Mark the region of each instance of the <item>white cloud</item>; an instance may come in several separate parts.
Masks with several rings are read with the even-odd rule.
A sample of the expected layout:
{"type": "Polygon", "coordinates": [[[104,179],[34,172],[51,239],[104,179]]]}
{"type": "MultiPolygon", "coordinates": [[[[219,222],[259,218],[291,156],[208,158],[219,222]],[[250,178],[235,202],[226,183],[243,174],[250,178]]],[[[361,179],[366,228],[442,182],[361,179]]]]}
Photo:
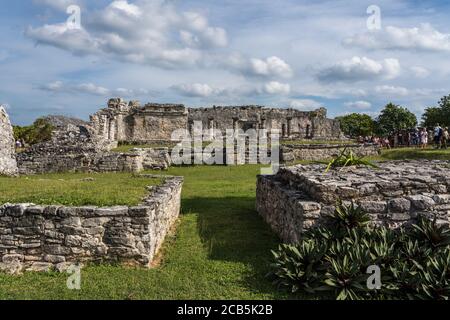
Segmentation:
{"type": "Polygon", "coordinates": [[[430,74],[430,73],[426,68],[418,66],[414,66],[410,68],[410,69],[414,76],[418,78],[427,78],[430,74]]]}
{"type": "Polygon", "coordinates": [[[78,30],[71,29],[64,23],[40,26],[36,28],[28,27],[25,34],[39,44],[49,45],[81,55],[95,54],[107,56],[119,60],[139,64],[149,64],[161,67],[171,68],[183,66],[190,66],[200,64],[208,51],[217,47],[224,47],[228,43],[226,30],[210,26],[208,20],[201,14],[193,12],[180,12],[168,2],[160,0],[131,3],[125,0],[114,1],[101,10],[83,12],[82,29],[78,30]]]}
{"type": "Polygon", "coordinates": [[[308,99],[294,99],[289,102],[289,107],[292,108],[304,111],[310,111],[318,109],[324,107],[321,103],[314,100],[308,99]]]}
{"type": "Polygon", "coordinates": [[[376,86],[375,88],[375,92],[379,94],[393,95],[400,96],[406,96],[409,94],[409,90],[403,87],[399,87],[393,86],[384,85],[382,86],[376,86]]]}
{"type": "Polygon", "coordinates": [[[259,77],[272,78],[289,78],[293,76],[293,71],[290,65],[282,59],[276,56],[272,56],[264,59],[254,58],[247,58],[238,53],[230,55],[225,63],[227,67],[229,67],[247,76],[259,77]]]}
{"type": "Polygon", "coordinates": [[[377,79],[381,78],[386,79],[392,79],[398,76],[401,69],[399,61],[396,59],[385,59],[381,61],[377,61],[364,57],[355,56],[351,59],[341,61],[329,67],[322,69],[318,74],[319,80],[325,82],[344,81],[353,82],[365,80],[377,79]]]}
{"type": "Polygon", "coordinates": [[[40,86],[39,89],[55,93],[64,93],[87,94],[108,97],[113,96],[128,97],[132,97],[138,95],[144,95],[149,93],[149,91],[144,89],[140,89],[136,90],[123,88],[111,89],[91,83],[71,84],[66,84],[61,81],[56,81],[51,83],[40,86]]]}
{"type": "Polygon", "coordinates": [[[265,84],[263,89],[265,93],[273,95],[286,95],[290,93],[291,89],[291,88],[289,84],[281,83],[276,81],[272,81],[270,82],[265,84]]]}
{"type": "Polygon", "coordinates": [[[410,50],[439,51],[450,51],[450,34],[442,33],[433,28],[429,23],[423,23],[419,27],[407,28],[402,28],[391,26],[386,27],[385,29],[375,32],[367,32],[362,34],[358,34],[344,40],[345,45],[357,46],[370,49],[387,49],[410,50]]]}
{"type": "Polygon", "coordinates": [[[179,93],[185,96],[194,97],[208,97],[214,94],[216,94],[223,90],[219,89],[215,89],[209,85],[208,84],[194,83],[192,84],[186,84],[176,85],[172,87],[174,89],[179,93]]]}
{"type": "Polygon", "coordinates": [[[362,110],[369,109],[373,106],[372,105],[370,102],[359,100],[361,101],[348,102],[344,104],[347,108],[354,109],[362,110]]]}

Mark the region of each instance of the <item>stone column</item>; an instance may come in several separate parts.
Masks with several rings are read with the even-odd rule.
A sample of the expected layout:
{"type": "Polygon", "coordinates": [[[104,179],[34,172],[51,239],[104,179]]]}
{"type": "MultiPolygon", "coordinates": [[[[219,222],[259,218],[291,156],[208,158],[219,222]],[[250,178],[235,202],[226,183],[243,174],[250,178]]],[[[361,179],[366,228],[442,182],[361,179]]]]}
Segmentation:
{"type": "Polygon", "coordinates": [[[287,136],[290,137],[292,132],[292,118],[287,118],[287,136]]]}

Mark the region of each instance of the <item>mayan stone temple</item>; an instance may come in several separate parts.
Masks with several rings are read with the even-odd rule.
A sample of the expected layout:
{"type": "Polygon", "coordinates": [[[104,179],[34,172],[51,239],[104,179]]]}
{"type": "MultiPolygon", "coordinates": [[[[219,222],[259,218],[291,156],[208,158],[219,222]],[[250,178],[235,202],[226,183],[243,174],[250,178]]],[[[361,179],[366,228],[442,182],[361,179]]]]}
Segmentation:
{"type": "Polygon", "coordinates": [[[260,106],[238,106],[222,107],[214,106],[210,108],[187,108],[183,105],[150,103],[142,106],[136,101],[127,102],[121,99],[111,99],[108,103],[108,107],[91,116],[91,122],[98,135],[111,142],[120,141],[143,143],[155,141],[170,141],[172,132],[179,129],[185,129],[192,131],[194,121],[200,121],[205,129],[224,131],[228,129],[240,129],[244,130],[253,129],[279,130],[283,138],[320,139],[338,139],[343,137],[338,120],[327,119],[327,111],[323,108],[310,112],[300,111],[293,109],[267,108],[260,106]]]}

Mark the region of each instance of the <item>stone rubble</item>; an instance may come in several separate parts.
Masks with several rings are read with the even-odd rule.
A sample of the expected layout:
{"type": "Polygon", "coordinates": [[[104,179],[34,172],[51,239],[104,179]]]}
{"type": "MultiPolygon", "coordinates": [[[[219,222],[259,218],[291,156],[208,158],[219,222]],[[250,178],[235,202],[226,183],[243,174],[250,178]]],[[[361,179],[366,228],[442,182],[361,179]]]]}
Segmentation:
{"type": "Polygon", "coordinates": [[[353,202],[364,209],[370,215],[373,224],[394,228],[411,223],[420,215],[437,218],[438,223],[448,224],[450,220],[450,163],[445,161],[394,161],[379,163],[379,170],[368,167],[351,167],[332,170],[325,174],[325,165],[311,165],[282,168],[276,176],[259,176],[257,184],[257,209],[259,213],[279,236],[286,242],[297,242],[300,238],[303,230],[320,224],[323,217],[334,210],[337,201],[341,199],[345,203],[353,202]]]}

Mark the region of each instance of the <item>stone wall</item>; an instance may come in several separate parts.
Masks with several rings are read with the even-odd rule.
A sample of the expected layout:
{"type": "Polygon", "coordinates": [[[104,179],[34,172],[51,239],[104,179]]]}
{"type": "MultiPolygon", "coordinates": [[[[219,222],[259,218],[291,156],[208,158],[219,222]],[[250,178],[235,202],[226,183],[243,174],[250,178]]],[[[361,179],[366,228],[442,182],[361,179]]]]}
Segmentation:
{"type": "Polygon", "coordinates": [[[97,207],[38,206],[31,204],[5,204],[0,207],[0,270],[12,272],[18,272],[22,270],[39,271],[45,271],[55,267],[60,270],[72,263],[95,262],[105,261],[131,263],[149,267],[154,259],[172,225],[178,217],[180,212],[180,200],[183,181],[182,177],[167,177],[163,185],[152,187],[150,193],[141,205],[133,207],[120,206],[103,208],[97,207]]]}
{"type": "Polygon", "coordinates": [[[150,103],[142,106],[136,101],[126,102],[119,98],[109,100],[107,108],[102,109],[91,116],[91,123],[96,133],[104,139],[114,142],[121,142],[119,141],[146,143],[157,141],[170,141],[172,134],[175,130],[188,130],[193,131],[193,125],[195,121],[202,122],[203,130],[220,130],[224,133],[226,129],[256,129],[279,130],[283,137],[289,138],[316,139],[338,139],[343,137],[339,121],[326,118],[327,112],[324,107],[314,111],[299,111],[294,109],[272,108],[267,108],[260,106],[229,106],[223,107],[215,106],[211,108],[187,108],[183,105],[171,104],[158,104],[150,103]]]}
{"type": "Polygon", "coordinates": [[[450,168],[448,162],[432,161],[420,160],[422,161],[394,161],[379,164],[380,168],[375,170],[367,167],[352,167],[341,170],[335,170],[325,173],[325,165],[296,166],[281,169],[276,176],[259,176],[257,184],[257,211],[279,236],[284,242],[297,242],[300,238],[303,230],[319,225],[324,217],[334,211],[337,200],[341,199],[346,203],[353,202],[364,209],[370,215],[373,224],[395,228],[412,222],[420,215],[437,218],[439,223],[450,223],[450,168]]]}
{"type": "Polygon", "coordinates": [[[303,145],[282,145],[280,152],[281,162],[287,163],[304,160],[308,161],[323,160],[332,158],[340,154],[342,150],[346,149],[352,152],[359,157],[374,156],[379,155],[381,149],[378,145],[372,144],[328,144],[326,145],[322,144],[307,144],[303,145]]]}
{"type": "Polygon", "coordinates": [[[53,173],[76,172],[140,172],[144,170],[166,170],[171,165],[171,161],[168,148],[149,148],[147,149],[133,149],[132,151],[124,153],[114,152],[86,152],[77,154],[75,153],[66,153],[54,154],[56,153],[36,154],[27,152],[18,154],[18,164],[20,174],[36,174],[53,173]]]}
{"type": "Polygon", "coordinates": [[[15,142],[13,134],[13,130],[8,116],[3,106],[0,106],[0,175],[13,175],[17,173],[17,165],[15,157],[15,142]]]}

